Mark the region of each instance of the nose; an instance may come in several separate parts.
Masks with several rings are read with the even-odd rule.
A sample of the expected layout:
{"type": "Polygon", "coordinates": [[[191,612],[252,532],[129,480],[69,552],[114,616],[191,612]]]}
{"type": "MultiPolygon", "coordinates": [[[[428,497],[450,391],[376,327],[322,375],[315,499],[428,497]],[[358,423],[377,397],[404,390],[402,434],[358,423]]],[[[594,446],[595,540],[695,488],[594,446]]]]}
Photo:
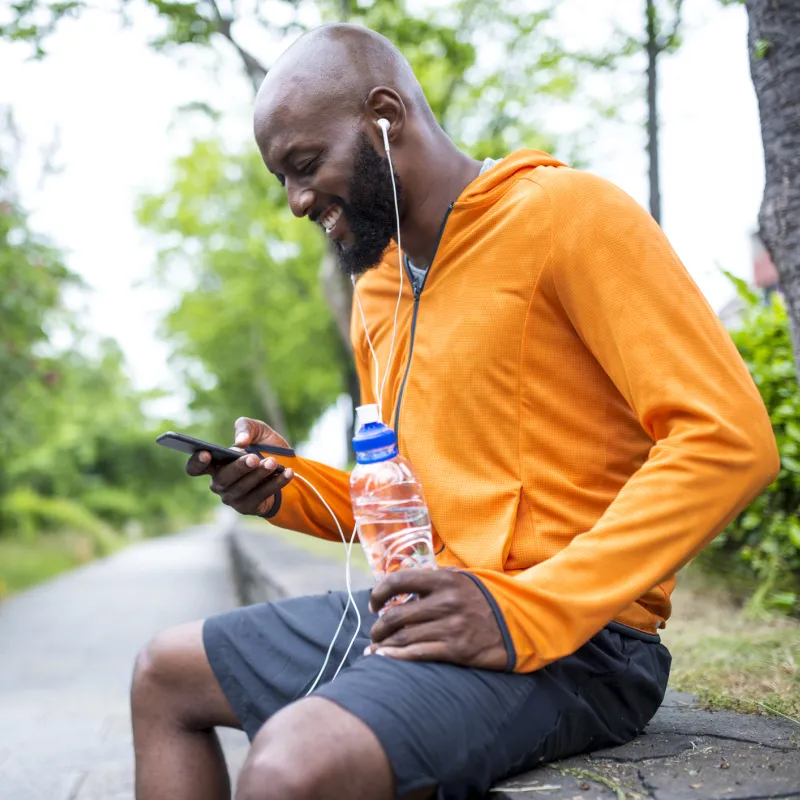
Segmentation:
{"type": "Polygon", "coordinates": [[[307,187],[303,187],[291,182],[287,179],[286,187],[288,202],[292,212],[295,216],[301,218],[308,215],[316,201],[316,196],[313,190],[307,187]]]}

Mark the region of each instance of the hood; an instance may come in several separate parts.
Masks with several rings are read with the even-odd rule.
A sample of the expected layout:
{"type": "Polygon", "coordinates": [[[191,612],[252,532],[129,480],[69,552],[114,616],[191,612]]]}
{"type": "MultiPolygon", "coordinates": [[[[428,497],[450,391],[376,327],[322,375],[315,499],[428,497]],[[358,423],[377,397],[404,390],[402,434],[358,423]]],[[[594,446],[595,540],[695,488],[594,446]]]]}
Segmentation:
{"type": "Polygon", "coordinates": [[[566,164],[554,158],[545,152],[533,149],[525,149],[516,151],[504,157],[495,165],[470,183],[461,194],[456,202],[454,207],[467,206],[476,203],[491,202],[506,188],[508,183],[518,180],[537,168],[542,167],[554,167],[565,168],[566,164]]]}

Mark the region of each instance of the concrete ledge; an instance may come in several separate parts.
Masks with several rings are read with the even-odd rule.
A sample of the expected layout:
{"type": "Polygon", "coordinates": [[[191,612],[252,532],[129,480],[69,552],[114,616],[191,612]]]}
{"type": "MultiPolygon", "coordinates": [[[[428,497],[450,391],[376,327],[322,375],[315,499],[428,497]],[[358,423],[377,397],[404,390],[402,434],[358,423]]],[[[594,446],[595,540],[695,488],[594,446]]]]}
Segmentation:
{"type": "MultiPolygon", "coordinates": [[[[698,708],[694,697],[669,691],[661,708],[642,736],[629,744],[546,765],[493,788],[487,797],[499,800],[517,800],[521,797],[573,800],[763,800],[770,798],[800,798],[800,726],[790,721],[773,717],[744,715],[731,712],[711,712],[698,708]]],[[[314,594],[345,587],[343,565],[317,557],[264,532],[239,527],[229,533],[228,544],[240,601],[247,604],[302,594],[314,594]]],[[[367,588],[372,584],[369,576],[354,568],[352,578],[353,588],[367,588]]]]}
{"type": "MultiPolygon", "coordinates": [[[[271,536],[265,523],[265,532],[243,527],[235,527],[228,531],[227,543],[237,594],[242,605],[266,602],[286,597],[318,594],[346,588],[344,565],[311,554],[299,547],[293,547],[275,536],[271,536]]],[[[369,588],[374,584],[369,576],[352,564],[351,569],[351,585],[353,590],[369,588]]]]}

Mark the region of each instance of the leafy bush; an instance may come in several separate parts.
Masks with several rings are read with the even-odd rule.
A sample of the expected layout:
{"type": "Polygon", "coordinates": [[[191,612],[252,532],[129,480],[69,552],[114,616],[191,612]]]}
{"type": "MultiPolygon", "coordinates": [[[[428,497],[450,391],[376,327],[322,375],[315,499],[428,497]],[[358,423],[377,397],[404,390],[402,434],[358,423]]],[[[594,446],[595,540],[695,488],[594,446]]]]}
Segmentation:
{"type": "Polygon", "coordinates": [[[740,280],[730,276],[747,307],[741,327],[731,333],[732,338],[748,367],[769,412],[781,457],[781,469],[777,478],[718,538],[709,550],[709,557],[717,567],[726,565],[755,578],[759,585],[750,603],[757,608],[772,607],[795,613],[800,613],[800,397],[793,359],[792,346],[784,301],[775,293],[766,304],[740,280]]]}
{"type": "Polygon", "coordinates": [[[2,527],[5,533],[16,534],[16,538],[28,543],[36,542],[41,534],[56,533],[76,534],[83,535],[90,545],[91,555],[100,556],[110,553],[119,545],[120,540],[104,522],[82,505],[66,498],[41,496],[29,489],[21,488],[13,491],[2,499],[0,506],[0,514],[7,523],[2,527]]]}

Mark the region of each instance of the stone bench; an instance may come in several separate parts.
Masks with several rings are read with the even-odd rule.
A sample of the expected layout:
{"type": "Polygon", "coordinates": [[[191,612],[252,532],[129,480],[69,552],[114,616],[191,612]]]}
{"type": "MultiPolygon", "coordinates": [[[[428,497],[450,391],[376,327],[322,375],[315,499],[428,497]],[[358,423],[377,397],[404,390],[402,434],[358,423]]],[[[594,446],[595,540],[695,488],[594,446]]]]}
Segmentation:
{"type": "MultiPolygon", "coordinates": [[[[800,798],[800,726],[788,720],[720,711],[711,713],[698,707],[693,697],[670,690],[660,710],[643,735],[629,744],[547,765],[493,788],[487,797],[502,800],[517,800],[522,797],[567,800],[644,800],[757,800],[769,798],[800,798]]],[[[242,603],[252,603],[345,587],[342,565],[309,553],[268,532],[241,527],[230,530],[228,544],[234,577],[242,603]]],[[[352,588],[367,588],[372,584],[370,577],[357,568],[352,568],[352,588]]]]}

